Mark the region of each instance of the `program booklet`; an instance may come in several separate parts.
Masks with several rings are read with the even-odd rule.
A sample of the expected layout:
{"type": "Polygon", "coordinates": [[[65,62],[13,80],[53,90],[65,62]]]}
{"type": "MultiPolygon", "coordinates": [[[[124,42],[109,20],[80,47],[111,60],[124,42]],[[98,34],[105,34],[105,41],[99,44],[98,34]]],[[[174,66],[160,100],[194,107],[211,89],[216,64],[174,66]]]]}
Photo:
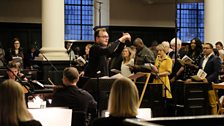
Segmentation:
{"type": "Polygon", "coordinates": [[[200,69],[199,69],[197,73],[197,75],[191,76],[192,78],[193,79],[197,81],[203,80],[207,75],[207,74],[204,70],[200,69]]]}
{"type": "Polygon", "coordinates": [[[179,61],[181,65],[185,65],[185,64],[190,62],[194,62],[189,56],[185,55],[182,59],[178,59],[178,61],[179,61]]]}

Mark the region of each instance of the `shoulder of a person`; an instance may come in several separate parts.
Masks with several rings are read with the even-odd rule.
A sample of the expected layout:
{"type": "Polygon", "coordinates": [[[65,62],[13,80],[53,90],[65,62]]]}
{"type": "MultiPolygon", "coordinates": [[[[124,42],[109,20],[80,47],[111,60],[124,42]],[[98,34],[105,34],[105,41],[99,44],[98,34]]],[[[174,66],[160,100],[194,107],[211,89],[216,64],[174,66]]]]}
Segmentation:
{"type": "Polygon", "coordinates": [[[42,125],[39,121],[32,119],[34,120],[31,120],[23,122],[19,122],[19,126],[42,126],[42,125]]]}

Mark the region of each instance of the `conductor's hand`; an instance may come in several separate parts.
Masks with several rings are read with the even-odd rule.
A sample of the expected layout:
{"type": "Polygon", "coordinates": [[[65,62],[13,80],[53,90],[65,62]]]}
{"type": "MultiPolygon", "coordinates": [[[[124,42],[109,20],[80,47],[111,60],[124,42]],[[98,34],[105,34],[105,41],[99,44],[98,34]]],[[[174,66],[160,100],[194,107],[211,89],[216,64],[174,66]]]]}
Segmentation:
{"type": "Polygon", "coordinates": [[[130,41],[131,43],[131,37],[129,33],[123,33],[123,36],[120,38],[119,39],[120,42],[125,43],[125,41],[130,41]]]}

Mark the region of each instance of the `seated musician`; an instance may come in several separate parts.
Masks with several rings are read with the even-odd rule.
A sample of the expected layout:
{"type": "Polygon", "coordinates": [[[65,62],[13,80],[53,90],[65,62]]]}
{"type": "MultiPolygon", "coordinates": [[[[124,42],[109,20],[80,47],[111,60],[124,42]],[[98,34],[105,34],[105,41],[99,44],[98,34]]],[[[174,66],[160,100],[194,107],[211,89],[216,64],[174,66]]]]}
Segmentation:
{"type": "MultiPolygon", "coordinates": [[[[7,66],[6,75],[2,78],[1,79],[0,83],[1,82],[5,81],[3,80],[11,79],[21,83],[24,82],[28,82],[28,80],[24,75],[24,74],[20,72],[20,63],[18,62],[12,61],[11,60],[7,66]]],[[[28,93],[28,90],[30,87],[29,83],[25,83],[25,84],[24,86],[26,85],[28,87],[24,87],[24,88],[24,93],[28,93]]]]}
{"type": "MultiPolygon", "coordinates": [[[[51,105],[55,107],[67,107],[74,110],[73,111],[73,112],[78,111],[89,113],[91,110],[91,112],[95,110],[96,112],[96,108],[97,104],[92,95],[88,93],[88,92],[77,87],[76,85],[79,79],[79,73],[77,69],[73,67],[67,67],[69,68],[65,68],[63,72],[63,83],[64,87],[62,88],[57,89],[53,95],[52,99],[52,103],[51,105]]],[[[76,124],[71,124],[74,125],[76,124]]]]}

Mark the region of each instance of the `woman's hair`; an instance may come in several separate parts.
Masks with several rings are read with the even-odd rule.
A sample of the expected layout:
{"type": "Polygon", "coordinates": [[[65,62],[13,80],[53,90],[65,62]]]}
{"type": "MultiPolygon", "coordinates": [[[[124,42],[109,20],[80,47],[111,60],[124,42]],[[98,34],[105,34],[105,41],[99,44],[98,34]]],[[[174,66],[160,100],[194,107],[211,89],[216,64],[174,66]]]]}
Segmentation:
{"type": "Polygon", "coordinates": [[[0,125],[3,126],[18,126],[18,122],[21,121],[27,121],[33,119],[32,115],[30,113],[27,109],[25,102],[25,98],[22,86],[17,82],[13,80],[9,79],[0,84],[0,125]]]}
{"type": "Polygon", "coordinates": [[[198,38],[193,38],[190,43],[190,45],[193,41],[194,39],[196,46],[195,50],[192,50],[191,46],[189,46],[188,54],[191,55],[192,55],[193,52],[195,52],[196,56],[200,55],[202,52],[202,43],[200,39],[198,38]]]}
{"type": "Polygon", "coordinates": [[[125,59],[123,56],[122,54],[122,57],[123,59],[126,63],[126,60],[130,61],[132,57],[133,58],[134,57],[132,53],[132,51],[130,47],[126,47],[122,50],[127,49],[128,50],[129,56],[128,58],[130,59],[125,59]]]}
{"type": "Polygon", "coordinates": [[[157,51],[158,50],[160,50],[164,51],[165,54],[166,52],[166,50],[164,45],[162,44],[160,44],[156,46],[157,51]]]}
{"type": "Polygon", "coordinates": [[[138,91],[136,86],[129,78],[123,77],[114,81],[112,88],[110,93],[108,106],[108,110],[111,116],[122,117],[133,117],[137,115],[138,105],[139,100],[138,91]]]}

